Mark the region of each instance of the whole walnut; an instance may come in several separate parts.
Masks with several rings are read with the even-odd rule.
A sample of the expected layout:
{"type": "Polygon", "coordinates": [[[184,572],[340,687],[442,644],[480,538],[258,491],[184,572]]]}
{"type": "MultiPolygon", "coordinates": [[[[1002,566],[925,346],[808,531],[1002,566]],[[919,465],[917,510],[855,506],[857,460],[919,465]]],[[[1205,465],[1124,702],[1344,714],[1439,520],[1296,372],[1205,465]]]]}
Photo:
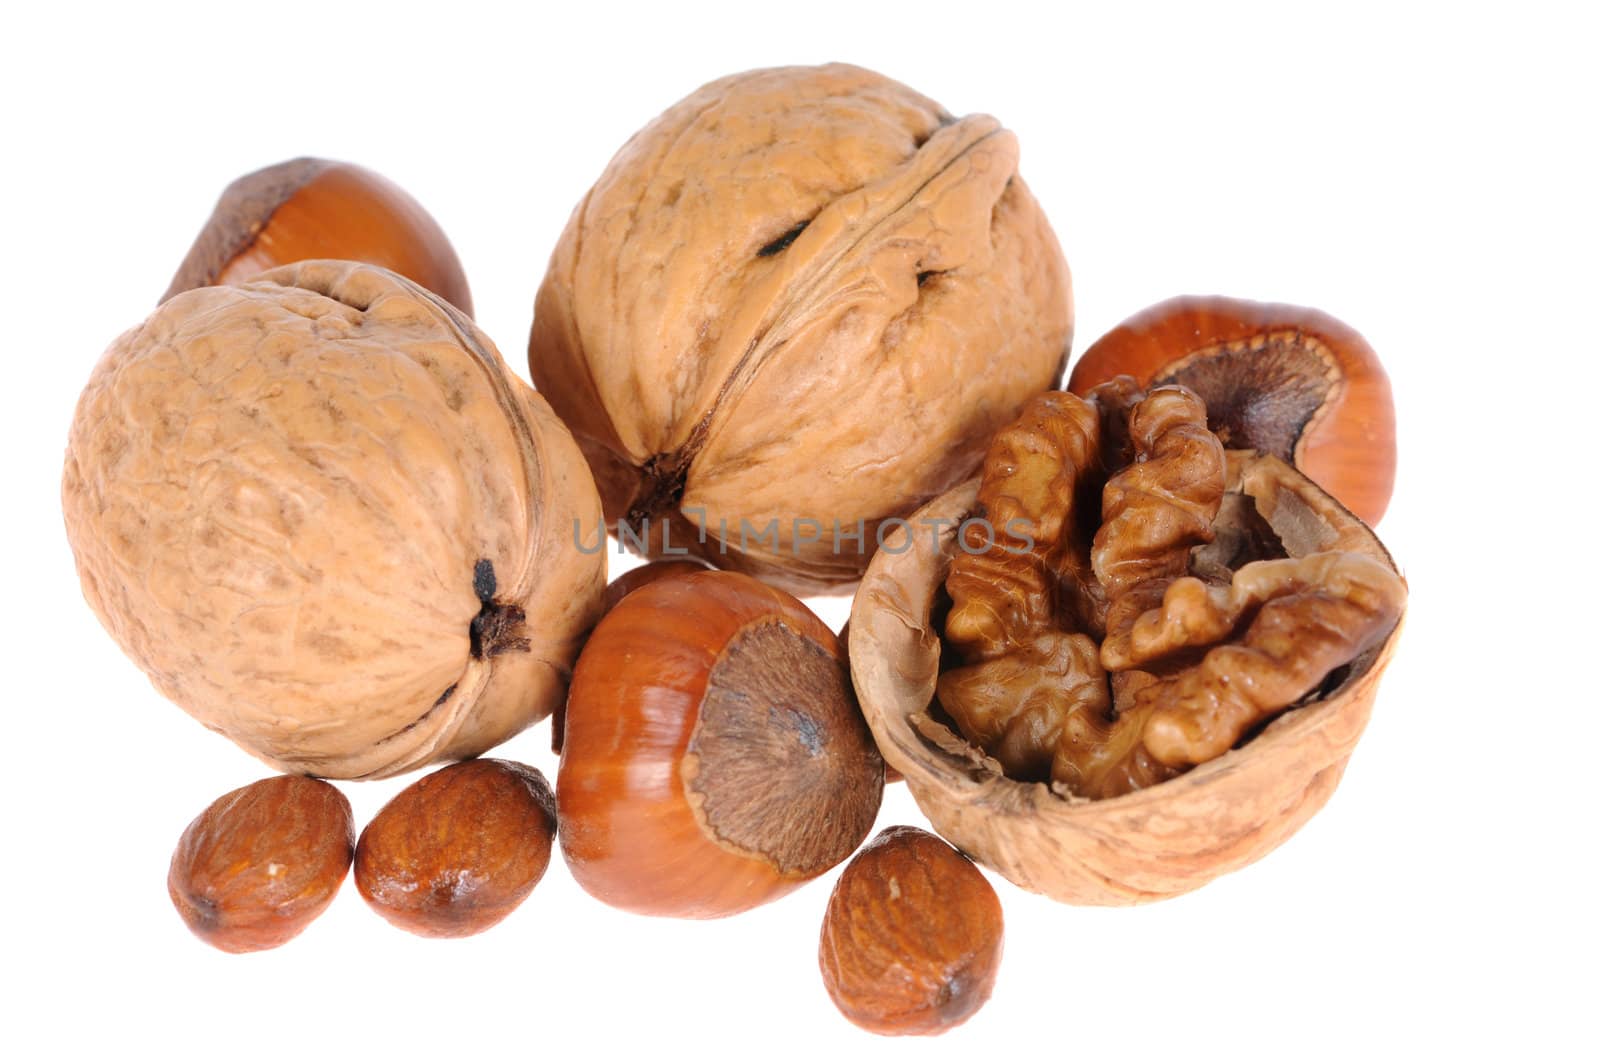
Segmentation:
{"type": "Polygon", "coordinates": [[[1072,332],[1069,270],[1044,215],[1017,172],[1018,140],[987,115],[956,118],[928,98],[866,69],[831,65],[750,71],[708,84],[655,119],[623,147],[569,219],[537,298],[529,355],[534,383],[572,430],[595,472],[606,516],[623,544],[657,557],[682,548],[798,593],[849,586],[859,579],[885,525],[964,480],[977,468],[989,437],[1059,376],[1072,332]]]}
{"type": "Polygon", "coordinates": [[[561,700],[582,638],[598,617],[605,580],[598,499],[581,454],[549,408],[508,370],[492,344],[466,316],[430,292],[384,269],[345,262],[311,261],[274,269],[247,285],[200,288],[175,295],[111,345],[88,381],[71,428],[63,480],[63,514],[86,598],[110,633],[161,692],[210,727],[282,770],[338,778],[382,776],[482,752],[548,714],[561,700]]]}

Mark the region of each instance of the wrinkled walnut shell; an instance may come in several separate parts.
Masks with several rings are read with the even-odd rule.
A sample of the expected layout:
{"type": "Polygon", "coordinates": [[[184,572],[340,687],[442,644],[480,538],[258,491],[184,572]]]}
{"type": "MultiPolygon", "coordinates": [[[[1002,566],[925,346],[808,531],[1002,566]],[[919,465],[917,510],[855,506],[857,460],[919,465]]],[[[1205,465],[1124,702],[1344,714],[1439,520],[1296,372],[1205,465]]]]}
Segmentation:
{"type": "Polygon", "coordinates": [[[931,100],[873,71],[836,64],[749,71],[708,84],[664,112],[625,144],[571,216],[537,296],[529,353],[532,380],[576,436],[593,469],[608,520],[626,545],[660,558],[683,548],[797,594],[848,587],[860,579],[882,522],[908,513],[973,474],[993,433],[1058,378],[1072,332],[1070,278],[1056,238],[1018,171],[1018,139],[988,115],[953,116],[931,100]]]}
{"type": "Polygon", "coordinates": [[[283,771],[341,778],[385,776],[486,751],[549,713],[562,699],[581,642],[599,615],[605,575],[604,551],[580,548],[600,535],[598,497],[573,439],[542,400],[506,367],[489,339],[456,307],[388,270],[346,262],[308,261],[270,271],[249,284],[182,291],[110,345],[83,391],[71,429],[62,485],[63,512],[85,597],[111,635],[162,693],[206,725],[283,771]]]}
{"type": "MultiPolygon", "coordinates": [[[[1065,798],[1043,783],[1018,783],[1000,774],[999,766],[937,717],[933,702],[939,670],[944,589],[956,524],[973,512],[977,480],[954,489],[920,510],[873,561],[855,598],[851,621],[853,675],[858,698],[886,762],[901,770],[919,806],[945,838],[1018,885],[1068,903],[1118,905],[1146,902],[1180,894],[1259,859],[1289,837],[1327,802],[1369,717],[1380,676],[1394,649],[1400,626],[1380,645],[1351,662],[1345,677],[1321,699],[1283,714],[1247,743],[1176,778],[1123,796],[1088,803],[1065,798]]],[[[1322,550],[1350,550],[1376,557],[1393,569],[1393,561],[1369,529],[1312,482],[1275,457],[1229,451],[1228,492],[1250,496],[1292,558],[1322,550]]]]}

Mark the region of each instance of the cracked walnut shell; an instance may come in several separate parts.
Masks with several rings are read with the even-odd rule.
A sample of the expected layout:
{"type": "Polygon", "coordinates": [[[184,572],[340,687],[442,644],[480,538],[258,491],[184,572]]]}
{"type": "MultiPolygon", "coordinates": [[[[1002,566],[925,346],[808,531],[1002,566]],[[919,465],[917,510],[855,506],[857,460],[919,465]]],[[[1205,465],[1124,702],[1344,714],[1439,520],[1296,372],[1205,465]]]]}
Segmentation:
{"type": "Polygon", "coordinates": [[[1018,139],[988,115],[957,117],[903,85],[858,67],[831,65],[755,70],[710,83],[661,114],[622,148],[571,216],[537,297],[529,354],[532,380],[573,432],[593,468],[608,520],[624,543],[658,557],[680,547],[798,594],[846,587],[858,581],[885,521],[899,518],[973,474],[993,433],[1059,377],[1072,332],[1071,278],[1053,232],[1018,173],[1018,139]]]}
{"type": "MultiPolygon", "coordinates": [[[[1180,727],[1122,731],[1180,762],[1180,749],[1213,755],[1182,774],[1124,743],[1114,764],[1077,756],[1006,771],[1004,745],[993,756],[964,737],[940,702],[941,658],[961,651],[939,636],[952,601],[945,591],[960,523],[980,512],[976,479],[924,506],[875,558],[856,596],[851,621],[853,675],[859,699],[885,760],[901,771],[918,803],[942,836],[1024,888],[1075,904],[1131,904],[1180,894],[1260,858],[1296,832],[1329,798],[1363,729],[1399,631],[1398,611],[1364,643],[1355,657],[1282,712],[1237,746],[1205,749],[1180,727]],[[1092,801],[1074,791],[1090,775],[1106,784],[1092,801]]],[[[1260,608],[1240,644],[1219,647],[1159,678],[1136,670],[1152,656],[1203,645],[1260,601],[1297,590],[1296,579],[1324,579],[1347,599],[1371,604],[1359,581],[1378,569],[1387,574],[1368,583],[1384,589],[1400,581],[1392,560],[1369,528],[1304,476],[1276,457],[1227,450],[1212,541],[1198,545],[1175,534],[1164,545],[1189,554],[1188,575],[1147,567],[1143,575],[1154,584],[1145,612],[1116,621],[1115,599],[1094,605],[1063,595],[1057,608],[1080,625],[1088,652],[1044,654],[1063,668],[1099,668],[1103,657],[1133,669],[1112,677],[1111,694],[1133,706],[1165,682],[1181,688],[1155,691],[1154,708],[1215,709],[1186,686],[1226,686],[1227,653],[1283,647],[1269,610],[1260,608]],[[1097,653],[1095,623],[1112,625],[1097,653]]],[[[1151,533],[1179,526],[1147,514],[1138,527],[1151,533]]],[[[1349,618],[1319,615],[1332,631],[1349,618]]],[[[1046,736],[1070,751],[1075,736],[1046,736]]],[[[1027,592],[1004,598],[1027,609],[1027,592]]],[[[1209,740],[1224,729],[1207,727],[1197,736],[1209,740]]]]}
{"type": "Polygon", "coordinates": [[[62,492],[64,514],[85,597],[114,638],[161,692],[205,724],[281,770],[338,778],[383,776],[482,752],[548,714],[562,699],[581,640],[598,617],[605,579],[604,553],[580,550],[575,534],[599,535],[599,500],[574,441],[542,401],[514,376],[470,319],[442,299],[387,270],[345,262],[311,261],[274,269],[251,283],[183,291],[114,342],[93,371],[70,429],[62,492]]]}

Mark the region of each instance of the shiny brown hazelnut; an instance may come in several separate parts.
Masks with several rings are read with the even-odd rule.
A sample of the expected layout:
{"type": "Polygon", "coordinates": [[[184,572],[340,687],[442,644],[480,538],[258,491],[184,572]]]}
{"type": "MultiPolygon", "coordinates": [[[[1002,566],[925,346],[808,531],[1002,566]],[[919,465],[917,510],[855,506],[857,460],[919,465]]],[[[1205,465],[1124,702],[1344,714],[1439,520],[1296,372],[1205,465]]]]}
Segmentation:
{"type": "Polygon", "coordinates": [[[841,1012],[853,1023],[876,1034],[939,1034],[967,1020],[989,999],[999,967],[1003,943],[1003,917],[998,897],[979,869],[941,839],[911,826],[896,826],[884,830],[850,862],[836,884],[823,921],[819,958],[825,988],[841,1012]]]}
{"type": "Polygon", "coordinates": [[[276,948],[302,932],[333,900],[351,863],[355,829],[349,802],[332,784],[308,777],[284,775],[261,780],[218,798],[185,829],[169,864],[168,893],[181,918],[199,938],[224,951],[237,953],[276,948]]]}
{"type": "Polygon", "coordinates": [[[1140,387],[1180,383],[1205,401],[1210,426],[1226,448],[1268,453],[1294,465],[1367,523],[1375,526],[1386,510],[1393,487],[1396,465],[1395,409],[1388,378],[1374,350],[1358,332],[1326,313],[1308,308],[1219,297],[1176,297],[1137,313],[1094,343],[1073,366],[1068,389],[1080,396],[1119,375],[1130,375],[1140,387]]]}
{"type": "Polygon", "coordinates": [[[386,178],[356,165],[314,158],[297,158],[244,175],[226,188],[161,300],[195,287],[246,282],[274,267],[309,259],[341,259],[385,267],[423,286],[471,317],[472,299],[460,262],[442,229],[414,198],[386,178]]]}
{"type": "Polygon", "coordinates": [[[557,785],[563,854],[578,884],[605,903],[646,914],[707,918],[733,914],[779,897],[845,859],[869,832],[881,799],[883,766],[854,699],[845,662],[832,632],[796,598],[741,574],[709,571],[656,581],[627,596],[598,624],[576,666],[567,706],[564,745],[557,785]]]}
{"type": "Polygon", "coordinates": [[[604,608],[607,613],[630,593],[658,580],[707,571],[705,561],[682,559],[657,561],[638,566],[622,574],[606,588],[603,603],[604,608]]]}
{"type": "Polygon", "coordinates": [[[397,927],[426,937],[463,937],[482,932],[506,918],[532,891],[547,870],[557,823],[554,794],[542,773],[530,766],[499,759],[475,759],[447,766],[409,785],[382,808],[362,833],[355,853],[355,884],[373,910],[397,927]]]}
{"type": "MultiPolygon", "coordinates": [[[[708,567],[705,562],[691,559],[651,561],[631,569],[620,576],[606,587],[602,604],[604,613],[608,613],[624,598],[639,588],[658,580],[707,571],[708,567]]],[[[559,754],[562,749],[565,715],[565,703],[557,706],[551,717],[551,747],[553,752],[559,754]]]]}

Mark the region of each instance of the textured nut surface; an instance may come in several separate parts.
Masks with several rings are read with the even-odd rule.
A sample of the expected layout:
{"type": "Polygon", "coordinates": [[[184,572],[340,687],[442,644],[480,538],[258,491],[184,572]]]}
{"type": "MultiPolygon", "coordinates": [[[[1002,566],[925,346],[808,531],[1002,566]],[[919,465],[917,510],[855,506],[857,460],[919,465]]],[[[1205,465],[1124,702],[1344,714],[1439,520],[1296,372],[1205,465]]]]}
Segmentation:
{"type": "Polygon", "coordinates": [[[460,937],[482,932],[505,918],[529,895],[547,870],[556,826],[555,795],[541,771],[506,760],[480,759],[448,766],[418,780],[385,805],[362,833],[355,854],[355,882],[365,900],[391,924],[427,937],[460,937]]]}
{"type": "Polygon", "coordinates": [[[945,629],[956,665],[939,678],[938,699],[960,730],[1020,782],[1048,777],[1076,797],[1105,798],[1157,784],[1227,751],[1256,727],[1317,691],[1327,676],[1383,641],[1398,621],[1405,599],[1404,584],[1388,565],[1361,553],[1321,549],[1293,560],[1257,510],[1237,497],[1222,521],[1226,455],[1196,394],[1176,384],[1141,392],[1123,376],[1081,399],[1066,393],[1044,393],[993,441],[977,497],[988,518],[962,540],[970,547],[997,547],[995,519],[1019,528],[1027,548],[956,554],[946,586],[953,603],[945,629]],[[1102,426],[1128,449],[1096,439],[1102,426]],[[1092,620],[1078,603],[1096,603],[1092,620]]]}
{"type": "Polygon", "coordinates": [[[297,935],[331,903],[350,865],[355,835],[351,808],[346,798],[330,783],[301,776],[278,776],[253,783],[218,798],[188,826],[179,840],[169,868],[168,892],[181,917],[197,936],[221,950],[238,953],[278,947],[297,935]]]}
{"type": "Polygon", "coordinates": [[[987,115],[958,118],[903,85],[854,66],[754,70],[711,83],[669,109],[624,145],[569,220],[538,296],[529,357],[535,384],[573,431],[593,466],[609,522],[628,524],[658,557],[667,545],[700,551],[717,565],[741,569],[797,593],[854,583],[864,568],[878,527],[971,475],[991,434],[1058,377],[1070,338],[1072,315],[1068,272],[1055,237],[1019,175],[1017,139],[987,115]],[[865,549],[842,537],[859,531],[864,521],[865,549]]]}
{"type": "Polygon", "coordinates": [[[913,827],[901,826],[885,829],[849,863],[836,885],[824,916],[819,957],[825,987],[843,1014],[859,1026],[879,1034],[938,1034],[966,1020],[989,999],[999,966],[1003,942],[1003,918],[997,895],[981,873],[969,860],[935,836],[913,827]]]}
{"type": "Polygon", "coordinates": [[[482,752],[544,716],[560,701],[581,640],[598,616],[604,584],[604,552],[582,553],[574,535],[600,535],[599,503],[582,456],[550,409],[508,370],[487,338],[461,313],[418,286],[384,270],[349,263],[307,262],[273,271],[252,284],[180,292],[112,345],[93,372],[73,420],[63,479],[63,510],[86,599],[114,637],[166,697],[274,766],[339,778],[393,774],[430,762],[482,752]]]}
{"type": "MultiPolygon", "coordinates": [[[[885,760],[900,768],[915,799],[939,832],[975,858],[1021,886],[1075,904],[1134,904],[1176,895],[1257,860],[1288,838],[1328,801],[1369,718],[1380,678],[1398,640],[1398,626],[1324,684],[1315,697],[1285,712],[1241,746],[1164,783],[1102,801],[1071,800],[1044,783],[1019,783],[942,720],[934,697],[943,652],[939,631],[944,583],[955,549],[955,527],[974,512],[978,483],[973,480],[914,515],[913,528],[939,523],[941,534],[898,535],[875,560],[854,601],[851,623],[852,671],[859,700],[885,760]]],[[[1224,511],[1250,505],[1291,559],[1328,551],[1363,554],[1394,572],[1393,562],[1371,530],[1305,477],[1275,457],[1229,451],[1224,511]]]]}

